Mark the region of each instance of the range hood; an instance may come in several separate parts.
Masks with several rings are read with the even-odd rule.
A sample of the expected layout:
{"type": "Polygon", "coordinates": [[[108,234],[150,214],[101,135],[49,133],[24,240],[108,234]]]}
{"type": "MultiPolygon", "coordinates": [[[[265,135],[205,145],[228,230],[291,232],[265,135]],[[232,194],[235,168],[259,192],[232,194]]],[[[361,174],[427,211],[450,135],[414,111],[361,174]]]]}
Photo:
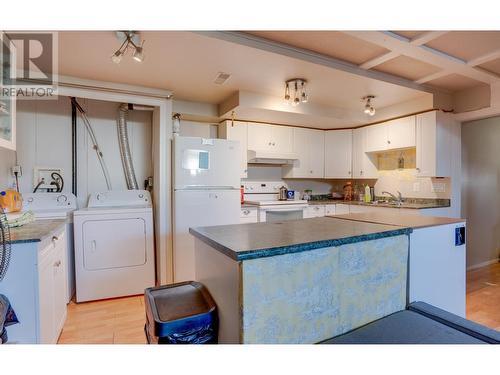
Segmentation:
{"type": "Polygon", "coordinates": [[[263,151],[249,150],[248,149],[247,154],[248,163],[255,164],[271,164],[280,165],[293,164],[294,160],[298,160],[298,155],[294,153],[275,153],[263,151]]]}

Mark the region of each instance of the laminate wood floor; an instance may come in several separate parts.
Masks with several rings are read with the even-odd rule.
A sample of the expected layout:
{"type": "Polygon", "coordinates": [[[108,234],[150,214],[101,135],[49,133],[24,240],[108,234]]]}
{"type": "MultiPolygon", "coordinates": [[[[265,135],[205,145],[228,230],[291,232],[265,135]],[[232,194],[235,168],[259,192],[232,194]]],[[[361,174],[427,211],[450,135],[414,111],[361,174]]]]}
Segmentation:
{"type": "Polygon", "coordinates": [[[500,263],[496,263],[491,265],[467,272],[467,294],[466,317],[471,320],[489,327],[500,331],[500,263]]]}
{"type": "MultiPolygon", "coordinates": [[[[146,343],[144,332],[145,317],[144,296],[128,297],[76,304],[72,301],[68,306],[68,317],[59,340],[59,344],[142,344],[146,343]]],[[[467,318],[496,330],[500,330],[500,262],[486,267],[467,272],[467,318]]]]}
{"type": "Polygon", "coordinates": [[[144,296],[127,297],[82,303],[71,302],[68,306],[68,313],[66,322],[64,326],[58,342],[60,344],[145,344],[146,340],[144,332],[145,317],[144,296]]]}

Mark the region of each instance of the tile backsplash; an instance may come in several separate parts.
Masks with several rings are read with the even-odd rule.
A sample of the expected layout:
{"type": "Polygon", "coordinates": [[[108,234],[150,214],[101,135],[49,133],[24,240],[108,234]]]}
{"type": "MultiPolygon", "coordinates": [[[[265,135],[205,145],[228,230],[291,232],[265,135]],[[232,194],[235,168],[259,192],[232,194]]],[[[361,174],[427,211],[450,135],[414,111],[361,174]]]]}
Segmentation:
{"type": "MultiPolygon", "coordinates": [[[[394,193],[399,190],[404,197],[421,198],[450,199],[451,195],[451,178],[417,178],[416,174],[414,153],[408,152],[402,154],[405,160],[405,169],[397,169],[397,160],[401,154],[400,152],[379,154],[379,174],[379,178],[370,180],[363,179],[353,180],[353,185],[363,185],[367,184],[375,187],[375,193],[378,197],[384,191],[388,191],[394,193]]],[[[286,179],[289,188],[299,192],[309,189],[313,191],[313,194],[328,194],[332,192],[337,192],[342,193],[344,184],[349,180],[337,179],[333,180],[319,179],[286,179]]],[[[249,180],[282,180],[282,174],[280,166],[249,166],[249,180]]]]}

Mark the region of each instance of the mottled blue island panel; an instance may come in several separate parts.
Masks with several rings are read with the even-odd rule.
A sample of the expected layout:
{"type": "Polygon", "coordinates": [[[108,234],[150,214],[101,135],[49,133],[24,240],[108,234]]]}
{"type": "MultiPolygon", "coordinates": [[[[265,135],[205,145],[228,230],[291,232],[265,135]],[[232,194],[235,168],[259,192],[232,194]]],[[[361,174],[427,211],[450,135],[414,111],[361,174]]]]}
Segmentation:
{"type": "Polygon", "coordinates": [[[242,261],[242,343],[315,343],[335,336],[391,313],[404,309],[406,301],[407,261],[409,240],[407,235],[391,237],[298,253],[242,261]]]}

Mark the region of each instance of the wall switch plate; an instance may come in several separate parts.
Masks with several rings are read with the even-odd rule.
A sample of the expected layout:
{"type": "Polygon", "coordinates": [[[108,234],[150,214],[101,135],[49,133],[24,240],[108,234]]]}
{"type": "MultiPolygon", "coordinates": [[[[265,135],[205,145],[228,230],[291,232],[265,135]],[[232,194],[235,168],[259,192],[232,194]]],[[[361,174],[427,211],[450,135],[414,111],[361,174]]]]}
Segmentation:
{"type": "Polygon", "coordinates": [[[444,193],[446,191],[446,187],[445,183],[441,183],[435,182],[431,185],[432,192],[440,193],[444,193]]]}
{"type": "Polygon", "coordinates": [[[413,192],[419,192],[420,190],[420,183],[418,182],[414,182],[413,185],[413,192]]]}

